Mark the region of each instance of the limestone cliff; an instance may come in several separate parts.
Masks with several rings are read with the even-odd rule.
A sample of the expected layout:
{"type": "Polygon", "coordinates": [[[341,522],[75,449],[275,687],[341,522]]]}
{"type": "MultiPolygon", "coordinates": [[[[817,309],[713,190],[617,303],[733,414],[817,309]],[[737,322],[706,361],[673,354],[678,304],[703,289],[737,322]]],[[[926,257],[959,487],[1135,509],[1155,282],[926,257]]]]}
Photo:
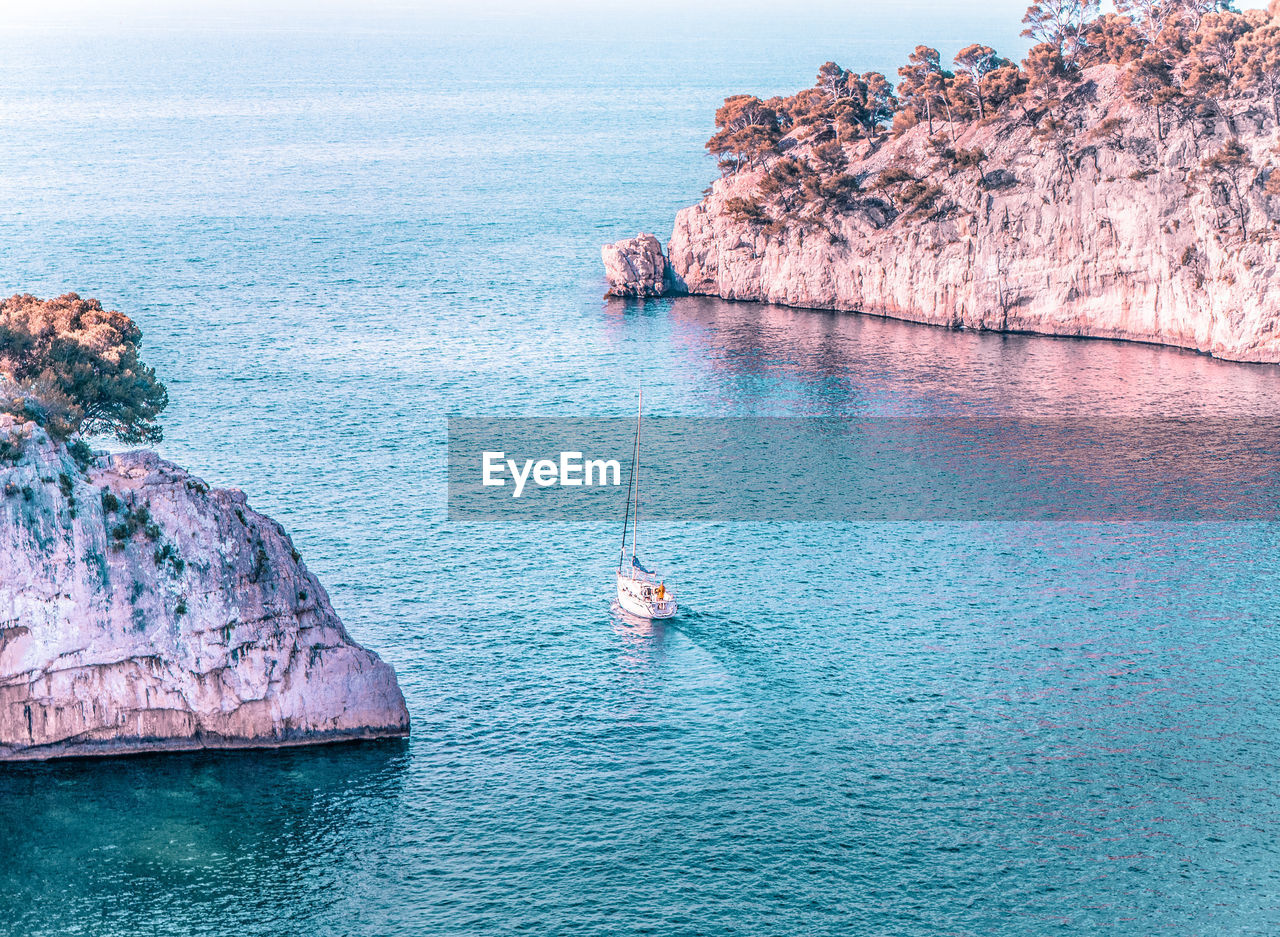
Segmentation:
{"type": "MultiPolygon", "coordinates": [[[[1011,109],[997,119],[934,129],[921,124],[892,139],[862,143],[848,151],[848,171],[859,190],[837,208],[781,207],[766,198],[755,215],[741,207],[759,197],[762,170],[736,172],[716,182],[701,203],[678,213],[668,253],[675,278],[691,293],[876,314],[945,326],[1138,340],[1185,347],[1236,360],[1280,362],[1280,188],[1271,176],[1280,171],[1280,135],[1269,106],[1242,104],[1229,124],[1222,114],[1202,115],[1160,128],[1151,108],[1131,104],[1120,91],[1121,69],[1106,64],[1089,69],[1061,107],[1068,133],[1055,138],[1011,109]],[[894,166],[920,179],[915,188],[935,187],[928,212],[910,211],[893,188],[876,184],[894,166]],[[1205,164],[1231,142],[1243,151],[1239,172],[1216,172],[1205,164]],[[980,154],[980,165],[966,165],[955,154],[980,154]]],[[[789,137],[778,149],[804,161],[811,148],[789,137]]]]}
{"type": "Polygon", "coordinates": [[[408,713],[391,667],[349,638],[318,580],[308,572],[281,526],[251,509],[241,491],[216,490],[148,451],[93,457],[82,447],[69,452],[39,428],[0,413],[0,760],[198,748],[273,746],[408,734],[408,713]]]}

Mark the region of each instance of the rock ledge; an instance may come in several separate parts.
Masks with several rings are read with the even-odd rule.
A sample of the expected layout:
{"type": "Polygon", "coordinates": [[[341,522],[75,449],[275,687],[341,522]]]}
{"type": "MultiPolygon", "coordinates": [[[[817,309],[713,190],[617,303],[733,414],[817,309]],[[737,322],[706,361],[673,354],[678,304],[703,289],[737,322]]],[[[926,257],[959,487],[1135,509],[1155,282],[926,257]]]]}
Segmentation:
{"type": "Polygon", "coordinates": [[[242,491],[216,489],[147,451],[99,457],[84,467],[35,425],[0,414],[0,761],[207,748],[271,747],[408,735],[409,717],[393,671],[378,656],[350,640],[316,577],[308,572],[281,525],[250,509],[242,491]]]}

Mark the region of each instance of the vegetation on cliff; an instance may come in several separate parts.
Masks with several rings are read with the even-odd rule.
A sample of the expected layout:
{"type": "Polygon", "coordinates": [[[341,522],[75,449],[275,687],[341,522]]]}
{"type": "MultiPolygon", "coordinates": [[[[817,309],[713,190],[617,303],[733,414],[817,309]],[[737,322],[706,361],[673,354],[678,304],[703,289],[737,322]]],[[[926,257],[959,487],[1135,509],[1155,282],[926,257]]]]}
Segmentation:
{"type": "Polygon", "coordinates": [[[945,67],[938,50],[920,45],[899,70],[896,88],[882,73],[849,71],[830,61],[820,68],[814,86],[791,96],[766,99],[741,94],[728,98],[716,114],[717,133],[706,143],[725,176],[750,172],[760,176],[755,190],[726,199],[726,213],[774,234],[790,229],[833,229],[828,219],[851,207],[882,215],[886,225],[901,219],[942,219],[958,210],[953,186],[938,183],[967,173],[976,193],[1010,184],[1010,174],[990,165],[985,150],[961,145],[961,138],[975,125],[1005,124],[1032,128],[1036,144],[1069,175],[1100,148],[1144,150],[1151,165],[1134,176],[1157,171],[1161,146],[1172,130],[1190,127],[1200,151],[1188,184],[1211,190],[1222,209],[1222,234],[1247,239],[1276,237],[1275,221],[1251,225],[1248,192],[1280,198],[1280,145],[1261,160],[1236,141],[1243,122],[1258,130],[1269,121],[1280,134],[1280,0],[1265,10],[1238,11],[1224,0],[1116,0],[1117,12],[1101,14],[1099,0],[1043,0],[1027,10],[1024,35],[1037,42],[1019,65],[982,43],[967,45],[945,67]],[[1089,96],[1089,75],[1101,65],[1120,72],[1122,94],[1143,120],[1115,117],[1090,126],[1078,104],[1089,96]],[[868,171],[861,164],[889,139],[924,125],[935,160],[923,165],[905,161],[868,171]]]}
{"type": "Polygon", "coordinates": [[[0,302],[0,411],[42,425],[54,438],[65,439],[76,433],[112,435],[127,443],[157,442],[163,437],[158,417],[168,404],[168,393],[153,371],[138,358],[143,333],[127,315],[103,309],[99,301],[70,293],[48,301],[29,295],[16,295],[0,302]]]}

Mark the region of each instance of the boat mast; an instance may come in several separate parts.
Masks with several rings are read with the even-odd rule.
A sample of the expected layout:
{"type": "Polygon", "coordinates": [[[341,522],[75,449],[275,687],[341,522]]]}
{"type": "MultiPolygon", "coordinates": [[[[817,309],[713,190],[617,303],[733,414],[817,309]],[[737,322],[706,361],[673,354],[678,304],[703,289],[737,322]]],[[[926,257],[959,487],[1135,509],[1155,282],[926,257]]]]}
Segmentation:
{"type": "MultiPolygon", "coordinates": [[[[634,444],[633,458],[630,468],[628,482],[628,489],[621,548],[619,558],[618,570],[621,571],[623,561],[626,556],[626,544],[628,528],[631,517],[633,484],[634,486],[639,448],[639,416],[638,421],[636,437],[634,444]]],[[[633,536],[633,560],[634,558],[634,540],[633,536]]]]}
{"type": "Polygon", "coordinates": [[[631,555],[633,567],[635,562],[639,515],[639,457],[643,392],[641,387],[639,391],[635,448],[633,465],[635,478],[635,521],[632,527],[632,551],[631,555]]]}

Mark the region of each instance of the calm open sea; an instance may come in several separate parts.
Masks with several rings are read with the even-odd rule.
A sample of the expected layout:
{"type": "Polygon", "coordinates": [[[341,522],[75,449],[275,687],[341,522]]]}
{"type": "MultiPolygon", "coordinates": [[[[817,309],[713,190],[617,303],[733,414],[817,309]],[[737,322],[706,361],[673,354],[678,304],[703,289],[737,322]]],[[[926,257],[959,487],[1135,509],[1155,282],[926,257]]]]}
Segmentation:
{"type": "MultiPolygon", "coordinates": [[[[715,170],[701,150],[716,102],[730,92],[803,87],[824,59],[890,70],[912,43],[846,28],[750,40],[731,28],[673,42],[486,32],[483,24],[447,35],[419,29],[145,29],[0,33],[0,281],[4,292],[84,292],[136,317],[173,400],[162,452],[218,485],[234,485],[287,526],[354,636],[396,666],[414,721],[408,743],[32,765],[0,768],[0,932],[38,935],[955,934],[1273,934],[1280,930],[1280,728],[1276,528],[1266,524],[689,524],[648,528],[648,559],[666,564],[687,608],[675,622],[638,628],[609,613],[617,525],[451,525],[445,515],[446,416],[627,416],[642,377],[650,413],[706,416],[1085,415],[1246,419],[1276,412],[1280,371],[1146,346],[951,332],[854,316],[699,300],[605,303],[598,244],[645,229],[666,238],[674,210],[695,200],[715,170]]],[[[1013,43],[1016,16],[1003,34],[924,16],[910,30],[952,52],[964,38],[1013,43]]]]}

